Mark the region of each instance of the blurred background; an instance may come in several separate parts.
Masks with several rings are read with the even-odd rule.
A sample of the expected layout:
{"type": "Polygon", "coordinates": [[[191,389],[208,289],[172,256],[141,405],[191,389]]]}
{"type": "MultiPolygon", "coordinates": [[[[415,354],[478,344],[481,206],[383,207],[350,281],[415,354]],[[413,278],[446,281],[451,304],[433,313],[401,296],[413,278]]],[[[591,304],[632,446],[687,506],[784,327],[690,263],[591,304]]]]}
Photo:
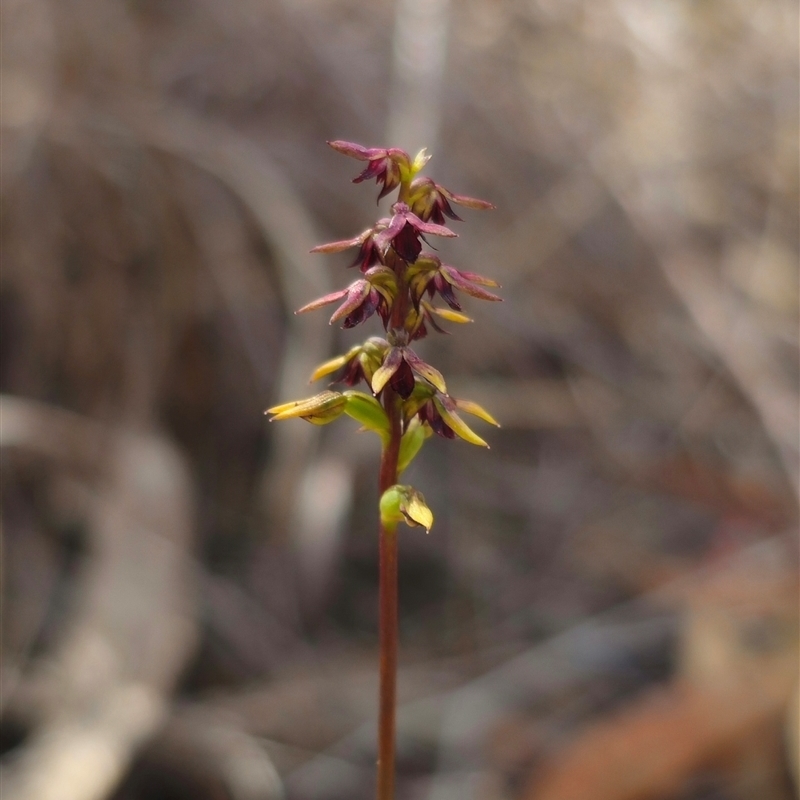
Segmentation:
{"type": "Polygon", "coordinates": [[[306,383],[313,366],[381,329],[340,332],[320,313],[294,318],[293,309],[352,280],[346,256],[308,256],[314,244],[356,234],[376,219],[375,188],[350,184],[360,166],[328,149],[325,139],[344,138],[372,146],[430,147],[429,175],[453,191],[492,200],[497,211],[465,214],[442,258],[501,281],[504,304],[465,304],[476,322],[419,347],[459,395],[482,402],[503,424],[488,450],[432,439],[407,474],[437,516],[433,532],[400,531],[401,643],[398,799],[430,800],[790,800],[797,795],[798,559],[798,18],[790,0],[395,0],[116,0],[5,0],[2,7],[2,279],[0,283],[3,579],[2,726],[3,800],[351,800],[373,796],[377,686],[377,445],[349,420],[321,429],[299,422],[267,426],[263,408],[314,392],[306,383]]]}

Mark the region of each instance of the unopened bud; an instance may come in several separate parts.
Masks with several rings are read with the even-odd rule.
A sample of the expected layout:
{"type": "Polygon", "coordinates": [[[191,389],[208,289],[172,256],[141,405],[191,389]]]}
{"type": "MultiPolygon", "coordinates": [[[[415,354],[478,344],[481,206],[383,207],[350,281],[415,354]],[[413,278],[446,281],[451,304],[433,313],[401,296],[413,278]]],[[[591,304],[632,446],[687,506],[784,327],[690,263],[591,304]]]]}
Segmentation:
{"type": "Polygon", "coordinates": [[[411,526],[423,526],[428,533],[433,523],[433,516],[425,501],[424,496],[412,487],[403,485],[394,485],[384,492],[380,501],[381,523],[390,531],[394,531],[398,522],[404,522],[411,526]]]}

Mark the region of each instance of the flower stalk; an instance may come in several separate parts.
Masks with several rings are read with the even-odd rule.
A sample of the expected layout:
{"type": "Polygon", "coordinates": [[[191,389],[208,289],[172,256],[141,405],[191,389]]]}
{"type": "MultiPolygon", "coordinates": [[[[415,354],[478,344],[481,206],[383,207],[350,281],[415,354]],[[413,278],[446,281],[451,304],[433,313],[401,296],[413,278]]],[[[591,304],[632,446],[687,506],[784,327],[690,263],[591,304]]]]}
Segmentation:
{"type": "Polygon", "coordinates": [[[350,389],[340,392],[330,388],[310,398],[270,407],[271,421],[298,418],[322,426],[345,414],[355,419],[367,430],[378,434],[382,444],[379,477],[380,504],[379,555],[379,612],[380,682],[377,779],[377,800],[393,800],[395,773],[395,730],[398,635],[398,572],[397,527],[400,522],[430,530],[434,518],[420,491],[397,482],[432,434],[451,439],[456,438],[487,448],[488,444],[466,424],[459,412],[468,413],[496,426],[498,422],[478,404],[449,396],[443,375],[414,352],[410,343],[427,336],[429,327],[444,334],[437,319],[460,324],[472,321],[463,313],[457,291],[482,300],[498,301],[502,299],[485,287],[498,287],[494,280],[444,264],[437,256],[422,249],[429,236],[452,238],[457,235],[444,225],[445,217],[459,221],[452,204],[474,209],[490,209],[491,203],[451,192],[429,178],[418,175],[431,157],[423,149],[414,159],[398,148],[368,148],[347,141],[328,142],[333,149],[367,164],[353,183],[374,179],[381,188],[379,199],[397,189],[398,195],[389,217],[378,220],[372,227],[352,238],[318,246],[311,252],[334,253],[357,247],[358,252],[351,266],[358,267],[362,276],[345,288],[308,303],[296,313],[311,311],[333,303],[339,303],[330,320],[350,329],[377,315],[383,324],[385,338],[374,336],[316,368],[311,381],[334,375],[333,382],[352,387],[363,381],[370,393],[350,389]],[[437,295],[447,304],[446,308],[435,305],[437,295]]]}
{"type": "MultiPolygon", "coordinates": [[[[398,573],[397,520],[387,518],[381,513],[379,549],[379,706],[377,774],[377,800],[394,800],[396,686],[398,643],[398,573]]],[[[379,478],[379,490],[382,500],[398,481],[398,460],[402,433],[399,397],[389,387],[384,393],[383,401],[390,423],[390,436],[382,451],[379,478]]]]}

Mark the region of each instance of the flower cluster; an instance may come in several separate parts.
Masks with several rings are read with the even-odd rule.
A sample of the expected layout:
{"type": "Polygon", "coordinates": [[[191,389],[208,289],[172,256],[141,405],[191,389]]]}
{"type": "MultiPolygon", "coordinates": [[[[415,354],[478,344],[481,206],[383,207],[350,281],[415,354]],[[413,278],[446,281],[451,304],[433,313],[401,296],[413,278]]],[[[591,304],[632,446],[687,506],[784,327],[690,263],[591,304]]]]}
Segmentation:
{"type": "MultiPolygon", "coordinates": [[[[380,188],[379,199],[399,188],[397,200],[391,207],[391,214],[354,238],[318,246],[311,252],[334,253],[357,247],[357,254],[351,266],[358,266],[361,276],[347,287],[320,298],[299,309],[301,313],[338,303],[329,321],[350,329],[377,314],[383,325],[386,337],[373,337],[317,367],[311,380],[332,376],[334,381],[352,387],[363,381],[372,394],[349,389],[342,392],[327,390],[311,398],[270,408],[272,419],[302,418],[315,424],[326,424],[344,413],[360,421],[365,428],[380,434],[386,452],[393,452],[393,473],[395,481],[423,446],[424,441],[433,433],[445,438],[461,438],[475,445],[488,446],[464,421],[461,414],[468,413],[497,426],[491,415],[475,403],[450,397],[442,374],[416,354],[410,344],[427,335],[430,328],[443,333],[439,320],[462,324],[472,320],[463,313],[459,293],[494,302],[502,299],[488,289],[499,286],[494,280],[444,264],[436,255],[424,249],[429,237],[453,238],[457,235],[444,225],[445,218],[460,220],[452,205],[475,209],[492,209],[491,203],[452,193],[429,178],[418,175],[430,158],[423,149],[413,160],[405,151],[394,148],[367,148],[350,142],[332,141],[330,147],[367,164],[354,183],[375,179],[380,188]],[[437,296],[447,305],[435,305],[437,296]]],[[[396,484],[385,491],[382,515],[386,524],[402,520],[429,528],[432,518],[418,492],[396,484]]]]}

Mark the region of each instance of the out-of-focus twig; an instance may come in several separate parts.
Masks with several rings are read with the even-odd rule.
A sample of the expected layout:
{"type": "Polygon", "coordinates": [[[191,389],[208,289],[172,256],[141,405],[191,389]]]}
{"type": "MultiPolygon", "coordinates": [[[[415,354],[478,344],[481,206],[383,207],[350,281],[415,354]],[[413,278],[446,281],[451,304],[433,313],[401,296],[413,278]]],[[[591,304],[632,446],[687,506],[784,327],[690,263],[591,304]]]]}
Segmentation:
{"type": "Polygon", "coordinates": [[[220,786],[231,800],[281,800],[284,796],[283,785],[273,762],[262,743],[244,731],[231,720],[200,705],[188,713],[183,713],[172,718],[158,737],[154,740],[145,757],[178,772],[188,772],[199,778],[203,786],[213,787],[220,786]]]}
{"type": "Polygon", "coordinates": [[[687,251],[669,256],[662,261],[664,272],[676,293],[685,304],[695,322],[727,366],[739,385],[751,400],[779,454],[788,477],[796,492],[800,491],[800,399],[783,372],[768,336],[755,319],[745,303],[707,269],[695,252],[687,251]]]}
{"type": "Polygon", "coordinates": [[[0,445],[50,458],[60,468],[76,466],[94,478],[87,511],[92,553],[81,576],[76,606],[56,651],[34,665],[9,703],[15,714],[34,723],[35,731],[4,771],[4,796],[12,800],[102,800],[120,779],[141,744],[151,736],[164,718],[168,695],[191,650],[195,635],[194,600],[187,550],[192,536],[192,488],[184,459],[168,441],[155,435],[120,431],[46,405],[4,395],[0,425],[0,445]]]}
{"type": "MultiPolygon", "coordinates": [[[[133,111],[126,105],[120,110],[128,124],[133,125],[143,140],[200,166],[228,186],[253,214],[277,260],[281,298],[289,314],[276,396],[285,397],[303,394],[313,368],[330,354],[333,333],[322,317],[312,315],[294,316],[291,312],[300,307],[308,297],[326,293],[330,284],[323,263],[308,253],[321,239],[304,205],[278,167],[260,147],[225,126],[217,125],[184,111],[166,110],[144,102],[133,111]]],[[[262,479],[262,495],[266,502],[267,516],[278,530],[289,534],[301,559],[301,576],[305,571],[305,561],[316,562],[318,549],[336,548],[342,524],[348,510],[353,470],[345,460],[340,462],[336,482],[325,489],[337,493],[332,505],[343,507],[343,514],[323,515],[328,522],[323,531],[309,520],[310,507],[307,496],[301,497],[297,490],[316,475],[311,460],[318,446],[320,431],[313,426],[277,426],[273,432],[273,457],[262,479]]],[[[231,302],[234,275],[223,274],[232,268],[227,258],[214,264],[213,271],[225,297],[231,302]]],[[[198,234],[215,260],[220,258],[222,242],[209,239],[210,220],[199,222],[198,234]]],[[[257,343],[246,338],[245,345],[257,362],[257,343]]],[[[193,204],[193,217],[207,213],[201,205],[193,204]]],[[[329,580],[325,576],[314,585],[322,586],[329,580]]]]}
{"type": "Polygon", "coordinates": [[[413,153],[423,146],[435,152],[438,142],[449,23],[449,0],[395,0],[395,23],[393,39],[393,67],[389,114],[386,139],[390,146],[403,148],[413,153]]]}

